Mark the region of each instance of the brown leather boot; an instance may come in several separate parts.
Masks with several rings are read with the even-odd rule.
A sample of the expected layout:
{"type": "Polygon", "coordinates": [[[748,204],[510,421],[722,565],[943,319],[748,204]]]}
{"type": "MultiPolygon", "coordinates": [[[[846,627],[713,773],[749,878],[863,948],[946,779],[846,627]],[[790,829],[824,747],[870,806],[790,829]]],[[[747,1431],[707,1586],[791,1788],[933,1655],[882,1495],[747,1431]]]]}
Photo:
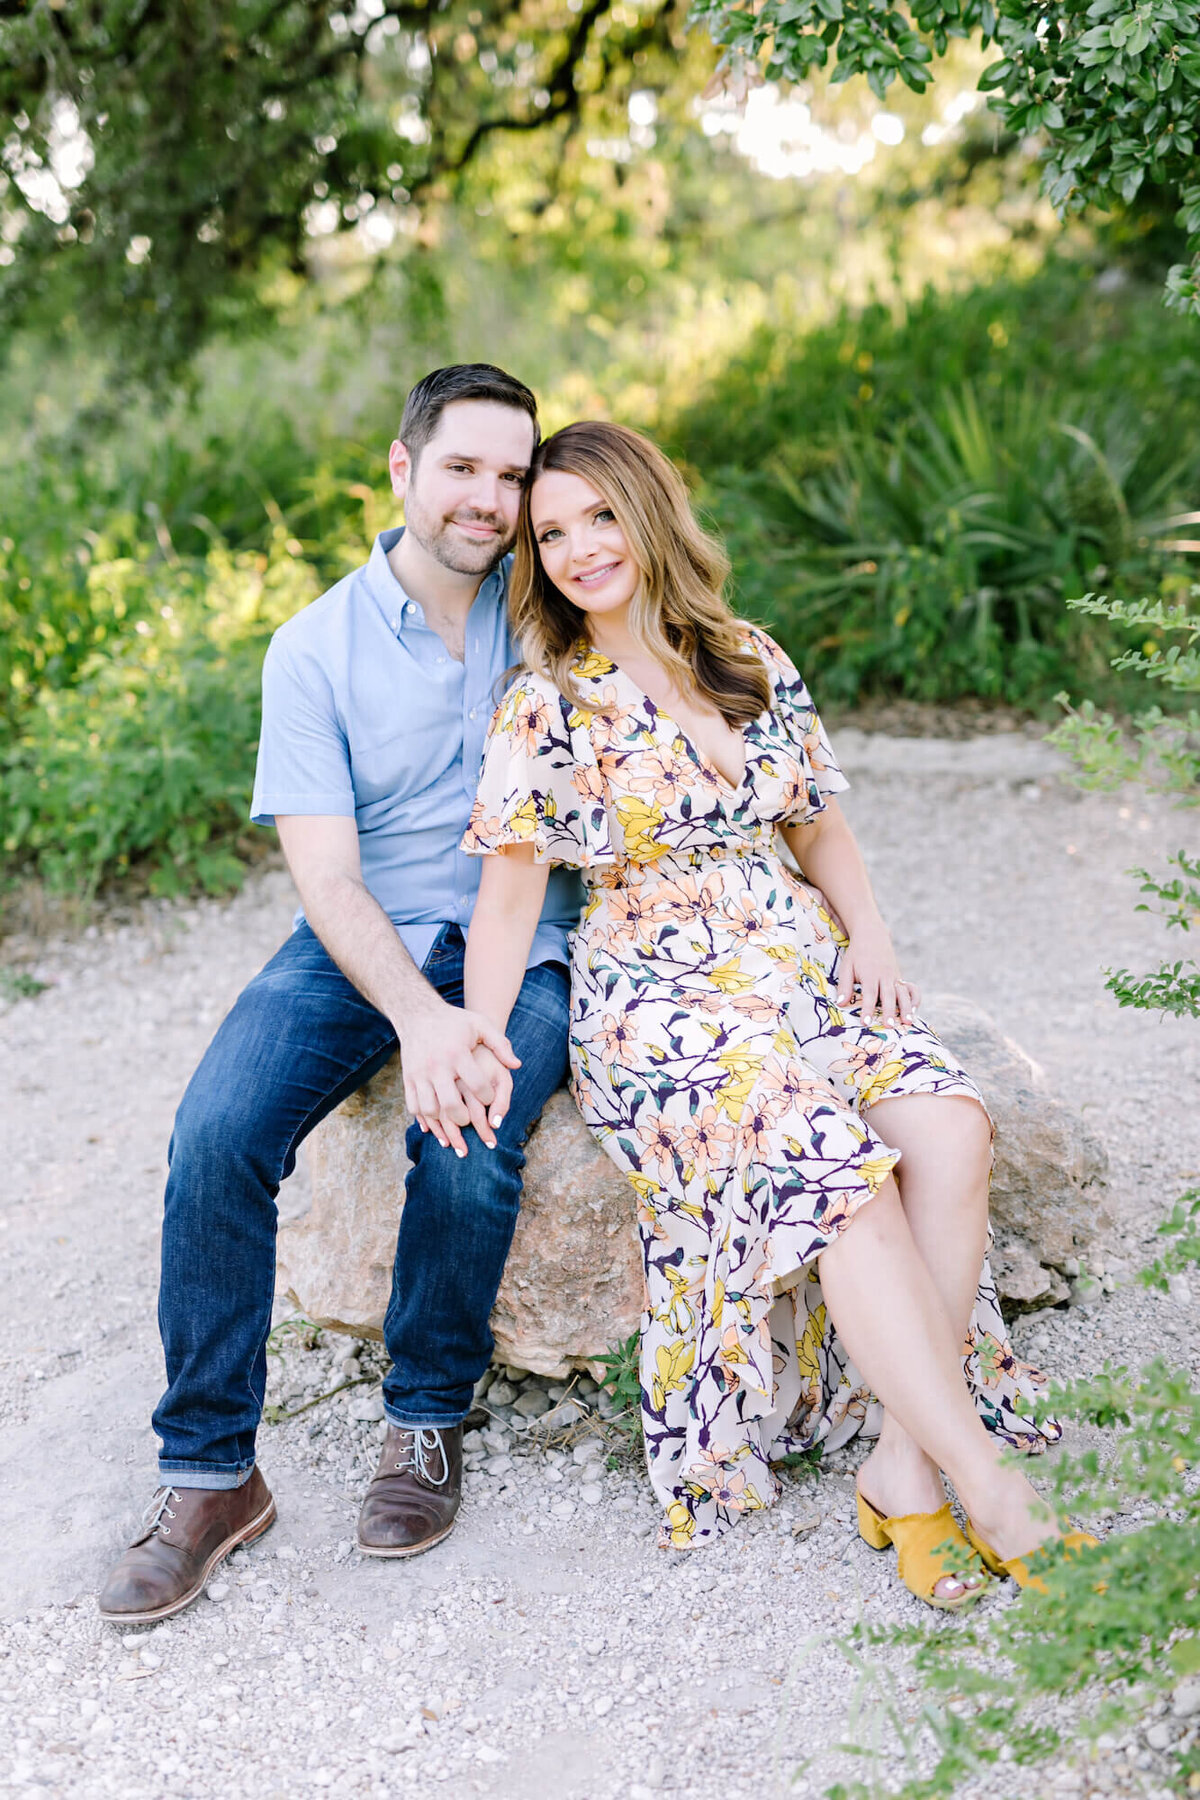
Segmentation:
{"type": "Polygon", "coordinates": [[[422,1553],[440,1542],[451,1532],[461,1503],[463,1426],[409,1430],[389,1423],[378,1467],[361,1508],[358,1524],[358,1546],[365,1554],[383,1557],[405,1557],[422,1553]]]}
{"type": "Polygon", "coordinates": [[[247,1482],[236,1488],[218,1490],[160,1487],[143,1516],[144,1530],[115,1565],[99,1597],[100,1617],[118,1624],[133,1625],[155,1622],[178,1612],[200,1596],[215,1566],[235,1548],[259,1538],[276,1519],[275,1503],[257,1466],[247,1482]]]}

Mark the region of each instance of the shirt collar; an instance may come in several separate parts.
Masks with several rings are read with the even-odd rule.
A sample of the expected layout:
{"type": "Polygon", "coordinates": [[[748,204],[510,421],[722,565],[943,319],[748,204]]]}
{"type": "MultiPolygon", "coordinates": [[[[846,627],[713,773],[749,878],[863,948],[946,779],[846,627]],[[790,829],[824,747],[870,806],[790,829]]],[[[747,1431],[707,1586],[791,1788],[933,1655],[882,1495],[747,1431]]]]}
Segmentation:
{"type": "MultiPolygon", "coordinates": [[[[424,613],[419,603],[411,598],[393,572],[387,556],[403,534],[403,527],[395,527],[378,533],[363,573],[368,591],[391,630],[398,635],[406,625],[424,625],[424,613]]],[[[471,610],[482,602],[498,608],[506,598],[508,576],[512,561],[511,555],[506,555],[499,566],[483,580],[471,610]]]]}

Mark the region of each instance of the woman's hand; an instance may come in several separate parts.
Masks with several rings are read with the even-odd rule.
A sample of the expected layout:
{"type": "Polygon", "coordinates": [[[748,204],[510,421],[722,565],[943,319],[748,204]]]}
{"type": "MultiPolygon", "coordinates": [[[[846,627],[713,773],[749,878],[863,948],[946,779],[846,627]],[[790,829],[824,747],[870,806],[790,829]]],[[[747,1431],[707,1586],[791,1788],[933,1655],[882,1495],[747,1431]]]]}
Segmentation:
{"type": "Polygon", "coordinates": [[[918,988],[901,978],[890,935],[881,923],[854,931],[840,959],[836,1000],[840,1009],[860,1004],[863,1024],[880,1017],[886,1026],[911,1024],[920,999],[918,988]]]}

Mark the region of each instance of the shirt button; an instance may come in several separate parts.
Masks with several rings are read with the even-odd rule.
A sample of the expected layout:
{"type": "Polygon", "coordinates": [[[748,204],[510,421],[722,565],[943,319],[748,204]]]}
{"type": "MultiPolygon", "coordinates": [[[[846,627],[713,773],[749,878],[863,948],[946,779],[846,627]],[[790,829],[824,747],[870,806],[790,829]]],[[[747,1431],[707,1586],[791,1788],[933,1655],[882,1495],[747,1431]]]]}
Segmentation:
{"type": "Polygon", "coordinates": [[[469,717],[472,721],[476,718],[476,710],[472,709],[469,713],[469,717]]]}

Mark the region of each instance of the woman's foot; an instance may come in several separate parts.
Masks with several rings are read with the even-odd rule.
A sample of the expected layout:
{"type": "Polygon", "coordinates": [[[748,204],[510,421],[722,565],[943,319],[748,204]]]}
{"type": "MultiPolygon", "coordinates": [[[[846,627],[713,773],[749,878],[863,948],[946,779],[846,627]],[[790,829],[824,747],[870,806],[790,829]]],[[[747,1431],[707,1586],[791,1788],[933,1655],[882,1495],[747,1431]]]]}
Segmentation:
{"type": "Polygon", "coordinates": [[[987,1488],[977,1494],[960,1494],[976,1533],[1001,1562],[1030,1556],[1041,1544],[1059,1537],[1060,1529],[1054,1514],[1019,1469],[997,1464],[987,1488]]]}
{"type": "MultiPolygon", "coordinates": [[[[857,1490],[882,1519],[937,1513],[948,1501],[939,1471],[929,1458],[904,1434],[885,1429],[877,1444],[858,1471],[857,1490]]],[[[956,1603],[985,1584],[987,1575],[965,1561],[964,1569],[938,1578],[933,1588],[933,1597],[944,1605],[956,1603]]]]}

